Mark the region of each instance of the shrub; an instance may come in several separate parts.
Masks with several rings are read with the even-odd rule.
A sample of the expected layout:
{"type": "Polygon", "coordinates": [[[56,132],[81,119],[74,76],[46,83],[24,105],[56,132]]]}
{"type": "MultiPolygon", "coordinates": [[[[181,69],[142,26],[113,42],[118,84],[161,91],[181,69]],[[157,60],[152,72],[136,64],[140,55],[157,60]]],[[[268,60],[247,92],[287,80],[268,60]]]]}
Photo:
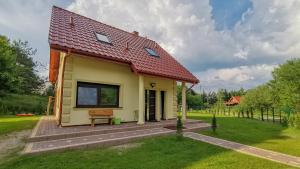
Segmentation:
{"type": "Polygon", "coordinates": [[[0,114],[5,115],[12,115],[20,113],[28,113],[41,114],[45,112],[47,107],[47,102],[48,100],[46,96],[32,95],[27,95],[9,94],[4,95],[6,96],[0,97],[0,114]]]}
{"type": "Polygon", "coordinates": [[[215,115],[216,114],[213,114],[212,123],[211,127],[212,127],[213,132],[215,133],[217,128],[217,121],[215,115]]]}
{"type": "Polygon", "coordinates": [[[177,125],[176,126],[178,139],[179,138],[183,137],[182,136],[183,125],[182,121],[182,117],[183,116],[179,115],[177,117],[177,125]]]}

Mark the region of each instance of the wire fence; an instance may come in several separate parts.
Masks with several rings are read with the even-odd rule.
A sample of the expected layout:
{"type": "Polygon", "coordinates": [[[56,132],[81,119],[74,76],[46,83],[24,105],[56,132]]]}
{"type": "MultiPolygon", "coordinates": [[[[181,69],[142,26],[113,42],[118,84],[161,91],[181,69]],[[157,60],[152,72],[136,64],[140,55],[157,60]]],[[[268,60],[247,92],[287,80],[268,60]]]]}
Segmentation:
{"type": "Polygon", "coordinates": [[[242,110],[226,108],[222,109],[215,109],[211,108],[209,109],[203,110],[210,114],[222,115],[227,116],[231,116],[235,117],[242,118],[254,119],[264,121],[270,121],[274,123],[283,123],[283,115],[281,111],[276,111],[275,108],[265,109],[262,108],[259,110],[250,109],[246,110],[242,110]]]}

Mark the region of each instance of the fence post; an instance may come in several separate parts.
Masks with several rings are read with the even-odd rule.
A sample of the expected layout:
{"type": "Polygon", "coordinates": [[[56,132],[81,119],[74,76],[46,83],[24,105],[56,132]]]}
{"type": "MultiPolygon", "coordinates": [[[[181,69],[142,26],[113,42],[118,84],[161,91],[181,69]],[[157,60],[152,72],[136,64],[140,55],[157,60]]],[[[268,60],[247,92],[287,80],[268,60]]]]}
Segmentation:
{"type": "Polygon", "coordinates": [[[228,108],[228,113],[230,117],[230,105],[228,108]]]}
{"type": "Polygon", "coordinates": [[[240,117],[240,113],[241,111],[239,109],[238,114],[239,119],[240,117]]]}
{"type": "Polygon", "coordinates": [[[275,123],[275,109],[276,108],[272,107],[272,111],[273,119],[273,123],[275,123]]]}

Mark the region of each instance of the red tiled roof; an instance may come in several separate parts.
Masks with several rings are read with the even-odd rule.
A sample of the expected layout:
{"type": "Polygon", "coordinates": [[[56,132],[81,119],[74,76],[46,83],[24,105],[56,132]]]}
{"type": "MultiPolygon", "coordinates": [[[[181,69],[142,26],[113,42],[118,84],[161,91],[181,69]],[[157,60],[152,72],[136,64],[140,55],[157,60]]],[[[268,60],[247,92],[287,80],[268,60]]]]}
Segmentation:
{"type": "Polygon", "coordinates": [[[226,102],[224,103],[227,105],[233,105],[241,103],[240,102],[241,96],[233,96],[226,102]]]}
{"type": "Polygon", "coordinates": [[[52,9],[52,13],[49,34],[49,42],[51,49],[55,49],[67,51],[70,50],[75,53],[121,62],[123,62],[131,65],[132,70],[137,73],[159,76],[192,83],[197,83],[200,81],[179,63],[169,54],[155,42],[147,38],[138,36],[133,34],[88,18],[55,6],[52,9]],[[96,41],[95,32],[98,32],[107,35],[111,41],[112,45],[96,41]],[[156,51],[160,57],[160,58],[149,56],[144,47],[150,48],[156,51]],[[73,19],[73,25],[69,23],[71,16],[73,19]],[[130,50],[126,50],[126,44],[127,42],[130,50]]]}

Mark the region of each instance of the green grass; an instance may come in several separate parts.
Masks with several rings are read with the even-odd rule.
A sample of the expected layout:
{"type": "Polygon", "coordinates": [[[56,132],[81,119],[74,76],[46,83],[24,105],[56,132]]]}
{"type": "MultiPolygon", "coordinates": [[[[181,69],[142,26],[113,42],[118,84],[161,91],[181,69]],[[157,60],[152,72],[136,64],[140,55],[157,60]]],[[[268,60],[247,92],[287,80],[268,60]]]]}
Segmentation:
{"type": "MultiPolygon", "coordinates": [[[[200,132],[203,134],[212,136],[241,143],[258,147],[271,150],[288,154],[296,156],[300,156],[300,129],[282,127],[280,124],[274,124],[271,122],[263,122],[258,120],[254,120],[243,118],[232,117],[217,115],[217,120],[218,126],[217,131],[218,132],[214,133],[210,130],[200,132]]],[[[188,113],[189,117],[191,118],[204,120],[210,123],[212,115],[207,114],[195,113],[188,113]]]]}
{"type": "Polygon", "coordinates": [[[0,136],[3,135],[13,132],[29,129],[32,129],[35,125],[37,122],[39,118],[39,116],[25,117],[7,116],[0,116],[0,136]]]}
{"type": "Polygon", "coordinates": [[[258,158],[231,151],[215,146],[200,142],[185,138],[179,142],[175,136],[168,136],[166,137],[153,138],[144,140],[142,145],[138,147],[127,149],[95,148],[92,150],[76,150],[57,153],[49,153],[38,155],[17,155],[11,159],[1,164],[0,169],[14,168],[15,169],[28,169],[32,168],[37,169],[54,169],[52,168],[69,169],[85,168],[92,169],[99,169],[103,168],[108,169],[112,168],[125,169],[145,168],[150,169],[175,169],[179,168],[210,169],[230,169],[234,168],[253,169],[274,169],[293,168],[281,164],[258,158]]]}

